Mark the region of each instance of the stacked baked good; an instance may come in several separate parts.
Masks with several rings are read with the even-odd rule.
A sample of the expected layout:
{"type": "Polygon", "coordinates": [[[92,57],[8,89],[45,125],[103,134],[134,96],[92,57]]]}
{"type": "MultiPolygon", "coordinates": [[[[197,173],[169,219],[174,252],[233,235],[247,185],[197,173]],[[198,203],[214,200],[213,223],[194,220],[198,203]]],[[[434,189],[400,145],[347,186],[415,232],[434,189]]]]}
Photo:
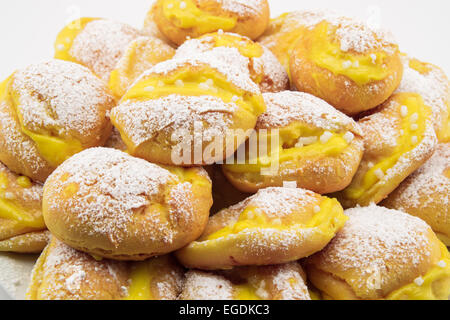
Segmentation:
{"type": "Polygon", "coordinates": [[[54,59],[15,72],[0,85],[0,251],[42,253],[35,265],[27,299],[228,300],[398,299],[448,299],[450,292],[450,227],[449,198],[450,170],[449,83],[442,69],[402,54],[391,34],[345,16],[323,11],[290,12],[271,20],[267,0],[158,0],[151,6],[142,30],[109,19],[81,18],[67,25],[56,38],[54,59]]]}

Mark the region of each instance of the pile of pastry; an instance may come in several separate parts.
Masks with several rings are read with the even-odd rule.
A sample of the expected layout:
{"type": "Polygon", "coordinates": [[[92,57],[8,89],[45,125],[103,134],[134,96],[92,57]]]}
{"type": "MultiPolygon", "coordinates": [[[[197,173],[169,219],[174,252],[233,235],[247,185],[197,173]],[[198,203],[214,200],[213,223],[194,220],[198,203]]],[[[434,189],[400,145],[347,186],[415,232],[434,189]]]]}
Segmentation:
{"type": "Polygon", "coordinates": [[[347,16],[325,11],[288,12],[271,21],[268,0],[157,0],[151,7],[142,30],[109,19],[81,18],[65,26],[55,41],[55,58],[17,71],[0,84],[0,251],[41,254],[35,266],[27,295],[28,299],[132,299],[145,300],[176,299],[258,300],[363,299],[447,299],[450,293],[450,218],[449,205],[450,167],[449,82],[443,70],[402,53],[390,33],[347,16]]]}

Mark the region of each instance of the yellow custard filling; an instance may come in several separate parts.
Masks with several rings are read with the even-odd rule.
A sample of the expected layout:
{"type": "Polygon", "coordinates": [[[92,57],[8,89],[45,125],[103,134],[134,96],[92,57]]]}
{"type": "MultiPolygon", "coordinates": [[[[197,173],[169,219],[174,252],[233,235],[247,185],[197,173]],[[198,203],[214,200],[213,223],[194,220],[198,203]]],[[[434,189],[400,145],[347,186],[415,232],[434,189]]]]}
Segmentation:
{"type": "Polygon", "coordinates": [[[208,34],[201,37],[198,39],[207,39],[212,38],[214,42],[214,47],[231,47],[235,48],[244,56],[248,58],[258,58],[262,56],[264,52],[262,46],[258,43],[254,42],[247,38],[232,34],[227,34],[211,33],[213,34],[208,34]]]}
{"type": "Polygon", "coordinates": [[[425,75],[429,73],[432,70],[429,64],[427,63],[422,62],[416,59],[411,59],[409,62],[409,67],[414,70],[418,72],[423,75],[425,75]]]}
{"type": "Polygon", "coordinates": [[[322,22],[314,29],[311,35],[311,46],[309,52],[309,59],[320,67],[328,70],[337,75],[343,75],[351,79],[357,84],[361,86],[374,81],[379,81],[384,79],[389,75],[389,71],[385,64],[386,54],[382,52],[374,52],[366,54],[351,53],[342,51],[339,42],[330,40],[330,32],[334,33],[328,22],[322,22]]]}
{"type": "Polygon", "coordinates": [[[130,285],[128,289],[128,294],[125,300],[154,300],[153,294],[151,289],[152,279],[157,271],[153,267],[151,261],[145,261],[143,262],[139,262],[133,263],[130,279],[130,285]]]}
{"type": "Polygon", "coordinates": [[[205,66],[201,72],[192,72],[188,66],[171,75],[163,78],[159,77],[154,77],[146,79],[135,84],[127,93],[123,98],[124,101],[135,99],[139,100],[150,99],[156,99],[174,94],[185,96],[213,96],[219,98],[226,103],[234,102],[235,104],[253,114],[259,115],[265,111],[265,105],[262,96],[257,94],[246,94],[243,90],[238,88],[232,84],[223,76],[211,68],[205,66]]]}
{"type": "Polygon", "coordinates": [[[197,7],[195,2],[191,0],[163,0],[163,13],[166,19],[170,20],[175,26],[181,29],[193,29],[198,33],[203,34],[219,30],[220,29],[227,31],[231,30],[237,25],[237,18],[228,16],[216,16],[202,10],[197,7]]]}
{"type": "Polygon", "coordinates": [[[397,146],[390,156],[379,160],[374,166],[367,171],[361,179],[354,179],[349,187],[343,192],[347,198],[355,200],[365,196],[369,196],[375,193],[383,185],[379,176],[379,172],[386,174],[388,170],[395,166],[400,158],[405,154],[411,151],[419,145],[423,139],[426,128],[426,123],[431,113],[430,109],[424,105],[423,99],[420,95],[412,94],[402,94],[398,102],[400,106],[405,106],[407,111],[402,120],[402,133],[397,142],[397,146]],[[413,130],[412,125],[418,126],[413,130]]]}
{"type": "Polygon", "coordinates": [[[71,56],[70,52],[73,43],[75,39],[86,26],[86,25],[95,20],[99,20],[99,18],[93,18],[83,17],[72,22],[62,29],[57,36],[54,46],[55,50],[55,59],[57,59],[74,62],[78,62],[75,58],[71,56]]]}
{"type": "Polygon", "coordinates": [[[247,207],[240,215],[238,220],[233,224],[225,227],[208,236],[205,241],[215,240],[220,238],[224,238],[231,235],[235,235],[247,230],[264,229],[291,230],[289,229],[306,229],[317,228],[323,233],[333,235],[337,229],[344,224],[347,218],[343,213],[343,209],[336,199],[322,197],[323,200],[317,206],[321,209],[311,217],[302,217],[306,221],[296,221],[292,218],[288,217],[284,220],[289,220],[282,223],[281,219],[271,219],[264,214],[257,207],[247,207]]]}
{"type": "Polygon", "coordinates": [[[60,128],[52,128],[51,132],[48,130],[43,130],[40,132],[34,132],[25,127],[22,115],[18,106],[20,105],[20,98],[18,93],[13,92],[10,96],[11,97],[10,101],[14,108],[21,128],[21,131],[32,140],[33,140],[40,154],[51,166],[56,167],[73,155],[83,150],[83,148],[80,142],[74,139],[63,139],[56,133],[60,131],[60,128]]]}
{"type": "MultiPolygon", "coordinates": [[[[12,199],[8,199],[8,192],[5,190],[8,186],[8,178],[4,174],[0,173],[0,218],[3,219],[16,221],[20,226],[40,229],[46,227],[42,216],[36,217],[30,214],[17,203],[12,199]]],[[[20,186],[25,189],[31,187],[31,181],[26,177],[20,177],[16,180],[20,186]]]]}
{"type": "Polygon", "coordinates": [[[417,278],[414,282],[407,285],[390,293],[386,299],[391,300],[448,300],[450,293],[450,259],[448,251],[444,244],[441,244],[442,260],[435,266],[430,269],[423,277],[417,278]]]}
{"type": "Polygon", "coordinates": [[[246,150],[246,164],[225,164],[224,167],[227,171],[238,173],[253,172],[260,172],[262,168],[266,168],[277,162],[281,163],[289,161],[297,161],[300,159],[314,158],[320,156],[328,156],[326,157],[336,156],[343,152],[350,145],[344,138],[345,133],[334,133],[330,132],[330,137],[321,141],[321,137],[326,132],[322,130],[313,129],[297,122],[286,127],[278,129],[278,131],[268,130],[266,135],[259,131],[257,133],[258,146],[261,140],[267,142],[267,155],[263,154],[249,154],[249,150],[246,150]],[[296,145],[300,138],[313,139],[314,142],[307,145],[296,145]],[[271,147],[273,138],[278,133],[278,148],[273,151],[271,147]]]}
{"type": "Polygon", "coordinates": [[[247,283],[244,284],[234,285],[235,295],[235,300],[262,300],[262,299],[256,292],[258,291],[251,284],[247,283]]]}

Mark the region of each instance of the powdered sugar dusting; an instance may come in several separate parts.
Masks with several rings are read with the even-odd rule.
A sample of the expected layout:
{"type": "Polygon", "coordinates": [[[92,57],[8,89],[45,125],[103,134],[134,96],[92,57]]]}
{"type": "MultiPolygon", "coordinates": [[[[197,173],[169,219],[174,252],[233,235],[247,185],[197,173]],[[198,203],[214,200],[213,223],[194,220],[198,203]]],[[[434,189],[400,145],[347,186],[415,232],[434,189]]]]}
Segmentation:
{"type": "Polygon", "coordinates": [[[329,22],[337,28],[335,32],[338,39],[339,39],[341,46],[341,50],[345,52],[354,51],[360,53],[364,53],[375,50],[382,50],[392,54],[397,50],[397,45],[391,33],[382,29],[376,29],[363,22],[357,20],[344,17],[339,17],[329,22]]]}
{"type": "Polygon", "coordinates": [[[70,52],[71,56],[75,58],[78,62],[86,66],[105,81],[108,81],[110,73],[114,68],[119,60],[123,55],[128,44],[135,39],[140,36],[140,32],[127,24],[109,20],[102,19],[95,20],[87,24],[84,29],[80,32],[73,42],[70,52]]]}
{"type": "Polygon", "coordinates": [[[21,173],[25,173],[25,170],[29,175],[33,174],[37,175],[44,171],[48,171],[45,160],[41,157],[36,145],[29,137],[22,133],[19,123],[14,119],[9,110],[10,106],[6,105],[5,101],[0,101],[0,129],[3,139],[0,139],[0,146],[3,152],[15,159],[17,167],[13,170],[21,171],[21,173]]]}
{"type": "Polygon", "coordinates": [[[340,132],[350,130],[359,135],[362,135],[358,126],[352,118],[348,117],[334,108],[326,102],[312,95],[306,93],[287,91],[276,93],[267,93],[263,94],[264,99],[268,110],[258,118],[257,129],[266,129],[286,126],[295,121],[301,121],[314,126],[325,130],[336,131],[340,132]]]}
{"type": "MultiPolygon", "coordinates": [[[[211,96],[184,96],[173,94],[156,100],[138,101],[127,101],[112,110],[112,115],[117,118],[126,132],[133,144],[138,145],[150,140],[156,135],[166,133],[169,138],[172,136],[172,132],[178,130],[187,130],[187,134],[194,132],[194,127],[196,123],[204,123],[202,133],[205,141],[209,141],[214,137],[224,137],[227,129],[231,126],[232,115],[238,108],[235,103],[225,103],[219,98],[211,96]]],[[[190,135],[190,139],[194,140],[194,135],[190,135]]],[[[188,137],[184,136],[182,138],[186,139],[188,137]]]]}
{"type": "Polygon", "coordinates": [[[38,208],[42,201],[43,189],[42,185],[37,183],[33,183],[30,188],[24,188],[20,187],[17,183],[17,179],[19,176],[10,171],[4,164],[0,162],[0,175],[5,175],[8,179],[7,185],[5,186],[0,185],[0,198],[2,197],[2,193],[11,193],[13,199],[19,199],[19,202],[28,203],[35,202],[38,208]]]}
{"type": "Polygon", "coordinates": [[[24,125],[31,131],[39,132],[45,130],[52,132],[57,128],[57,135],[69,138],[71,133],[75,132],[81,135],[90,135],[92,130],[98,127],[100,122],[105,121],[105,115],[99,111],[112,106],[114,99],[109,94],[104,84],[86,68],[70,62],[55,60],[32,65],[25,69],[14,74],[11,89],[18,92],[20,96],[17,108],[22,116],[24,125]]]}
{"type": "Polygon", "coordinates": [[[434,129],[438,132],[441,130],[442,125],[449,113],[447,105],[448,103],[450,92],[450,85],[446,75],[441,69],[431,65],[426,66],[430,68],[429,72],[422,74],[416,70],[410,67],[411,58],[405,55],[402,58],[404,69],[403,77],[400,85],[396,92],[412,92],[420,94],[424,100],[425,104],[432,109],[434,129]]]}
{"type": "Polygon", "coordinates": [[[273,280],[274,285],[276,289],[280,291],[281,296],[281,300],[311,300],[308,289],[301,275],[298,271],[297,262],[276,266],[276,271],[273,280]]]}
{"type": "Polygon", "coordinates": [[[265,0],[213,0],[220,4],[224,10],[226,10],[230,12],[235,13],[241,16],[255,15],[261,13],[261,9],[263,8],[265,0]]]}
{"type": "MultiPolygon", "coordinates": [[[[375,273],[380,276],[381,286],[385,285],[385,275],[392,273],[402,274],[403,268],[415,267],[428,261],[431,252],[427,251],[431,244],[428,235],[431,229],[425,222],[417,218],[401,212],[372,205],[368,207],[349,209],[344,212],[350,218],[344,227],[323,251],[318,254],[322,265],[338,265],[342,271],[357,269],[362,271],[363,275],[371,275],[375,273]],[[395,264],[389,263],[393,260],[397,261],[395,264]]],[[[367,279],[362,277],[351,280],[351,284],[359,288],[367,286],[367,279]]]]}
{"type": "MultiPolygon", "coordinates": [[[[260,57],[250,58],[248,66],[254,75],[264,78],[260,84],[259,83],[260,89],[264,92],[275,92],[283,90],[288,86],[289,80],[287,73],[276,57],[270,50],[263,46],[262,45],[263,53],[260,57]]],[[[188,40],[179,47],[175,56],[175,58],[189,57],[201,53],[209,51],[213,49],[215,44],[214,42],[214,38],[210,36],[206,36],[201,38],[188,40]]],[[[239,37],[251,42],[251,40],[247,37],[231,33],[222,33],[225,35],[239,37]]],[[[231,48],[235,47],[226,47],[231,48]]]]}
{"type": "MultiPolygon", "coordinates": [[[[395,109],[400,109],[399,103],[393,100],[383,106],[384,109],[360,120],[359,123],[364,133],[366,153],[375,154],[387,149],[397,147],[399,137],[402,133],[398,129],[399,117],[391,116],[386,116],[396,113],[395,109]]],[[[382,184],[387,184],[396,177],[410,170],[415,165],[423,162],[430,157],[436,147],[437,141],[436,135],[433,129],[430,119],[427,118],[422,140],[412,149],[402,154],[394,165],[386,171],[384,177],[378,182],[382,184]]]]}
{"type": "Polygon", "coordinates": [[[179,298],[183,300],[233,300],[233,288],[231,282],[223,277],[210,273],[194,270],[186,272],[186,279],[183,292],[179,298]]]}
{"type": "MultiPolygon", "coordinates": [[[[297,33],[302,29],[306,29],[311,30],[324,20],[336,29],[335,33],[337,38],[341,45],[341,50],[345,52],[350,51],[354,51],[360,53],[364,53],[371,50],[385,50],[390,53],[396,52],[396,42],[390,32],[370,26],[356,18],[344,16],[340,13],[329,10],[309,10],[305,11],[297,11],[287,14],[281,24],[278,32],[264,36],[259,41],[271,49],[275,49],[279,45],[283,35],[297,33]]],[[[298,40],[295,37],[291,40],[298,40]]]]}
{"type": "MultiPolygon", "coordinates": [[[[56,200],[48,204],[53,211],[65,212],[62,205],[70,207],[81,224],[88,224],[93,231],[107,236],[113,244],[118,244],[127,232],[136,212],[145,207],[158,197],[164,185],[171,181],[177,182],[178,178],[167,170],[143,160],[132,157],[118,150],[102,148],[92,148],[78,154],[68,160],[56,170],[50,178],[54,181],[61,181],[61,176],[67,173],[69,177],[64,182],[60,182],[53,190],[55,195],[49,194],[47,198],[56,200]],[[76,196],[65,200],[69,203],[59,203],[57,194],[63,193],[66,187],[75,184],[79,187],[76,196]]],[[[172,238],[171,234],[166,234],[169,243],[172,238]]],[[[166,229],[164,225],[160,227],[166,229]]]]}
{"type": "MultiPolygon", "coordinates": [[[[447,208],[450,204],[450,179],[445,173],[450,170],[450,144],[440,144],[432,157],[418,170],[405,180],[396,192],[399,201],[415,208],[423,208],[432,207],[435,200],[431,196],[434,194],[439,194],[439,203],[442,204],[443,208],[447,208]],[[428,195],[431,197],[425,197],[420,195],[428,195]]],[[[435,214],[439,216],[446,214],[443,212],[436,210],[435,214]]],[[[399,209],[402,210],[401,206],[399,209]]]]}
{"type": "Polygon", "coordinates": [[[233,211],[241,211],[247,207],[257,207],[268,216],[272,218],[287,216],[299,208],[304,207],[319,201],[318,195],[311,191],[298,188],[280,188],[272,187],[259,190],[256,194],[250,197],[238,204],[227,209],[233,211]]]}
{"type": "Polygon", "coordinates": [[[175,58],[158,64],[144,73],[138,81],[148,75],[155,74],[167,75],[167,74],[185,66],[197,66],[206,65],[222,74],[234,85],[243,90],[253,93],[261,93],[258,87],[251,79],[248,67],[249,63],[249,59],[241,55],[236,48],[217,47],[206,52],[192,56],[175,58]]]}

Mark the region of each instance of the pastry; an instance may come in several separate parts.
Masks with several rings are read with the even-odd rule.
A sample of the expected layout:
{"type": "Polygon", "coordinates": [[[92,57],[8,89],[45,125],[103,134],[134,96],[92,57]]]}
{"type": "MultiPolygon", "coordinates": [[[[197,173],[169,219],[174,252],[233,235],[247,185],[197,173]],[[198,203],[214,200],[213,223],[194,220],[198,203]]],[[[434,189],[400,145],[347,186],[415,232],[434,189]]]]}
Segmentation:
{"type": "Polygon", "coordinates": [[[27,300],[175,300],[181,291],[184,271],[170,256],[164,256],[141,262],[122,262],[104,259],[96,259],[90,255],[76,250],[66,245],[53,237],[50,243],[39,258],[33,270],[32,278],[27,293],[27,300]]]}
{"type": "Polygon", "coordinates": [[[446,247],[441,243],[428,225],[420,219],[399,211],[384,208],[373,205],[367,207],[350,209],[344,212],[350,218],[344,227],[324,250],[308,258],[305,262],[308,278],[322,293],[326,299],[339,300],[375,300],[379,299],[394,300],[447,300],[450,294],[450,256],[446,247]]]}
{"type": "Polygon", "coordinates": [[[237,48],[241,54],[249,59],[249,68],[251,77],[254,82],[258,84],[262,92],[278,92],[289,88],[289,79],[287,74],[283,67],[271,51],[246,37],[231,33],[218,32],[204,35],[196,39],[188,40],[178,48],[175,57],[181,57],[191,56],[208,51],[216,47],[222,47],[237,48]]]}
{"type": "Polygon", "coordinates": [[[259,87],[249,78],[248,59],[240,54],[237,49],[219,47],[193,57],[179,58],[160,63],[143,74],[128,91],[119,105],[112,110],[111,117],[112,123],[120,132],[130,154],[155,163],[180,166],[206,165],[221,161],[233,153],[245,141],[247,132],[254,128],[258,116],[265,111],[265,106],[259,87]]]}
{"type": "Polygon", "coordinates": [[[433,156],[419,169],[410,176],[393,192],[387,198],[381,205],[402,211],[418,217],[422,219],[429,224],[440,239],[448,246],[450,246],[450,144],[439,144],[433,156]]]}
{"type": "Polygon", "coordinates": [[[207,270],[229,269],[235,266],[257,266],[287,263],[306,257],[324,248],[344,224],[347,219],[340,204],[334,199],[326,198],[307,190],[296,188],[269,188],[261,190],[255,195],[234,206],[223,210],[211,217],[205,230],[201,237],[176,253],[177,258],[185,267],[207,270]]]}
{"type": "Polygon", "coordinates": [[[103,148],[93,148],[82,152],[69,159],[50,176],[44,185],[43,214],[47,227],[55,237],[76,249],[90,253],[97,256],[119,260],[142,260],[172,252],[183,247],[200,236],[206,225],[212,203],[211,182],[205,171],[200,168],[187,169],[177,168],[165,168],[128,155],[118,150],[103,148]]]}
{"type": "Polygon", "coordinates": [[[338,15],[334,13],[326,10],[303,10],[299,11],[287,12],[271,20],[268,27],[262,36],[257,41],[271,50],[285,68],[288,73],[290,73],[290,56],[295,45],[304,32],[313,28],[326,18],[331,19],[338,15]]]}
{"type": "Polygon", "coordinates": [[[42,241],[42,232],[46,229],[42,213],[42,197],[43,191],[42,185],[33,182],[27,177],[18,175],[10,171],[7,167],[0,163],[0,251],[19,252],[40,252],[45,246],[45,242],[42,241]]]}
{"type": "Polygon", "coordinates": [[[101,80],[86,68],[74,63],[58,60],[53,60],[36,64],[16,72],[0,85],[0,157],[0,161],[6,165],[10,170],[39,182],[44,182],[50,173],[67,158],[87,148],[103,145],[110,135],[112,126],[107,116],[111,108],[115,105],[115,101],[101,80]]]}
{"type": "Polygon", "coordinates": [[[195,270],[188,271],[186,275],[186,279],[183,290],[180,296],[180,300],[310,300],[308,289],[305,283],[305,274],[300,264],[296,262],[273,266],[251,267],[241,267],[235,268],[229,271],[215,272],[207,272],[195,270]]]}
{"type": "Polygon", "coordinates": [[[267,93],[263,95],[268,111],[259,117],[256,127],[256,135],[249,139],[238,151],[233,161],[223,165],[224,174],[235,187],[242,191],[249,192],[255,192],[260,189],[272,186],[281,187],[286,182],[294,182],[298,187],[303,188],[322,194],[330,193],[341,190],[348,186],[357,170],[363,154],[363,140],[361,130],[354,120],[338,111],[324,101],[309,94],[297,92],[286,91],[277,93],[267,93]],[[245,153],[245,158],[239,159],[239,152],[245,153]],[[258,151],[253,145],[259,146],[258,151]]]}
{"type": "Polygon", "coordinates": [[[398,46],[388,33],[378,29],[373,29],[366,24],[344,17],[338,17],[320,22],[311,30],[305,31],[295,45],[290,58],[290,67],[291,77],[295,86],[299,91],[307,92],[323,99],[347,115],[354,115],[374,108],[386,101],[398,87],[402,78],[403,67],[398,46]]]}
{"type": "Polygon", "coordinates": [[[127,90],[142,73],[157,64],[172,58],[176,51],[170,46],[159,39],[151,37],[139,37],[128,44],[125,51],[110,74],[109,85],[111,91],[116,97],[120,98],[125,94],[127,90]]]}
{"type": "Polygon", "coordinates": [[[189,38],[196,38],[204,34],[214,32],[221,30],[240,34],[248,37],[252,39],[256,39],[265,31],[270,19],[270,12],[267,0],[249,0],[251,1],[233,0],[220,1],[216,0],[157,0],[149,13],[153,18],[161,32],[173,42],[179,45],[189,38]]]}
{"type": "Polygon", "coordinates": [[[130,42],[143,35],[140,31],[126,24],[119,22],[106,19],[96,18],[88,18],[84,17],[70,23],[61,30],[57,37],[54,45],[55,49],[55,58],[78,63],[90,69],[99,77],[108,83],[111,72],[125,53],[130,42]]]}
{"type": "Polygon", "coordinates": [[[438,67],[429,63],[425,63],[404,54],[401,56],[404,67],[404,72],[402,80],[397,92],[412,92],[420,94],[427,106],[431,107],[433,119],[433,123],[439,142],[450,142],[450,84],[445,72],[438,67]]]}

